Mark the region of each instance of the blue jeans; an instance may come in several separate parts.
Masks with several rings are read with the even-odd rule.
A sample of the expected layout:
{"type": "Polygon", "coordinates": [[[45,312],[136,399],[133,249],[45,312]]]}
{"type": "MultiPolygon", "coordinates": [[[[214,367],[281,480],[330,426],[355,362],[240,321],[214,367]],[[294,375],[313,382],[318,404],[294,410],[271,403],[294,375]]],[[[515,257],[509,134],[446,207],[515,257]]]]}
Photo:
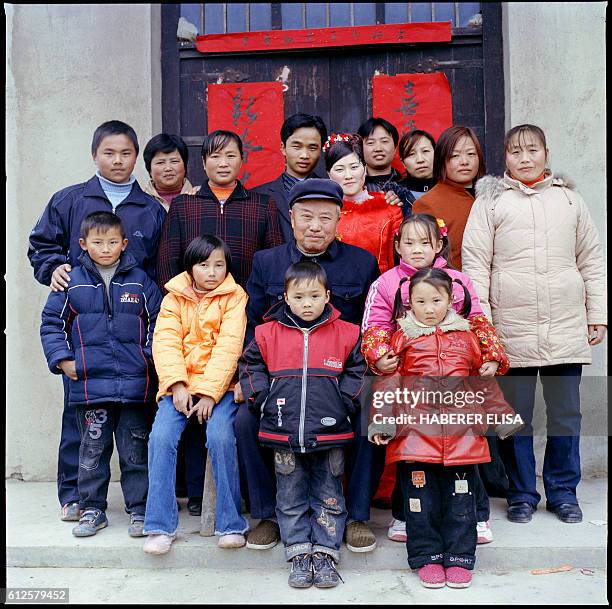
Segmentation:
{"type": "Polygon", "coordinates": [[[340,547],[343,537],[347,514],[343,495],[342,482],[344,467],[344,453],[342,447],[329,450],[303,454],[281,449],[274,449],[275,468],[277,483],[276,512],[287,561],[300,554],[320,552],[330,555],[337,563],[340,557],[340,547]]]}
{"type": "MultiPolygon", "coordinates": [[[[158,403],[158,409],[149,441],[149,493],[147,501],[144,528],[145,534],[159,534],[174,535],[178,527],[178,512],[175,495],[177,448],[180,437],[187,424],[187,417],[174,408],[172,396],[166,396],[158,403]]],[[[233,400],[233,393],[228,392],[214,408],[210,420],[205,423],[206,445],[211,457],[216,486],[216,512],[215,535],[242,534],[248,530],[248,524],[240,514],[241,503],[238,468],[233,423],[238,406],[233,400]]],[[[194,401],[198,400],[197,396],[193,396],[194,401]]]]}
{"type": "Polygon", "coordinates": [[[538,372],[544,389],[543,394],[546,405],[548,435],[543,466],[543,480],[548,507],[555,507],[562,503],[577,504],[576,489],[581,477],[579,449],[579,438],[581,421],[579,388],[582,368],[582,364],[565,364],[552,366],[510,369],[505,377],[500,377],[500,385],[508,402],[527,424],[520,432],[500,443],[501,451],[509,482],[507,497],[508,504],[524,502],[536,507],[541,498],[536,489],[536,479],[532,421],[538,372]]]}
{"type": "Polygon", "coordinates": [[[147,440],[150,428],[150,412],[148,404],[132,404],[110,403],[76,407],[76,419],[81,436],[79,456],[78,483],[81,510],[94,507],[106,512],[108,487],[111,477],[110,461],[113,451],[113,434],[116,441],[121,473],[120,479],[127,513],[140,515],[144,514],[147,495],[147,440]]]}

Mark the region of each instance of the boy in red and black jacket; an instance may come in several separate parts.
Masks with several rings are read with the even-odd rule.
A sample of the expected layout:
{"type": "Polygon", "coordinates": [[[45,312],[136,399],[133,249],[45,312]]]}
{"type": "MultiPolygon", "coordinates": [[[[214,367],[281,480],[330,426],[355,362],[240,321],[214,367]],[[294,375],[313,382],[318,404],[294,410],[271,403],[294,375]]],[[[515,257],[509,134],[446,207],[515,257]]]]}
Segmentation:
{"type": "Polygon", "coordinates": [[[265,323],[255,328],[255,336],[239,361],[240,383],[250,409],[261,411],[259,438],[261,443],[273,447],[277,482],[277,500],[276,511],[287,560],[293,563],[288,583],[293,587],[333,587],[339,583],[339,575],[336,569],[347,515],[342,487],[344,464],[343,446],[355,439],[349,416],[356,416],[366,365],[360,351],[359,326],[338,319],[341,314],[329,303],[330,293],[324,269],[314,262],[304,261],[291,265],[285,276],[285,302],[272,308],[264,319],[265,323]]]}

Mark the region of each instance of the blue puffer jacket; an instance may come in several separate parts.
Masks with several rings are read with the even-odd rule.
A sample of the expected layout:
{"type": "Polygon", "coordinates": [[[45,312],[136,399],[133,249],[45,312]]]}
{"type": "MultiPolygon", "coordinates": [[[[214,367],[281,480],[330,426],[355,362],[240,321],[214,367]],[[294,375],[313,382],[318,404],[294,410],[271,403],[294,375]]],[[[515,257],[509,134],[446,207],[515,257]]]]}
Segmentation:
{"type": "Polygon", "coordinates": [[[87,253],[83,252],[77,261],[81,264],[72,269],[69,289],[63,292],[51,292],[43,311],[40,331],[43,348],[51,373],[62,374],[57,365],[64,360],[75,360],[78,381],[70,380],[69,400],[72,405],[87,405],[107,402],[140,403],[153,400],[157,389],[151,350],[154,327],[161,302],[161,294],[156,285],[142,269],[138,268],[132,254],[124,253],[110,284],[110,300],[101,275],[87,253]]]}
{"type": "MultiPolygon", "coordinates": [[[[79,246],[80,226],[84,218],[91,213],[101,211],[113,212],[112,206],[101,186],[98,178],[95,176],[86,182],[68,187],[53,195],[30,234],[29,241],[28,257],[33,268],[36,280],[45,285],[50,285],[52,273],[59,265],[68,263],[74,268],[82,251],[79,246]]],[[[113,211],[122,220],[128,242],[127,251],[133,255],[136,262],[155,280],[155,258],[162,226],[166,215],[165,209],[152,197],[144,193],[136,181],[128,195],[113,211]]]]}

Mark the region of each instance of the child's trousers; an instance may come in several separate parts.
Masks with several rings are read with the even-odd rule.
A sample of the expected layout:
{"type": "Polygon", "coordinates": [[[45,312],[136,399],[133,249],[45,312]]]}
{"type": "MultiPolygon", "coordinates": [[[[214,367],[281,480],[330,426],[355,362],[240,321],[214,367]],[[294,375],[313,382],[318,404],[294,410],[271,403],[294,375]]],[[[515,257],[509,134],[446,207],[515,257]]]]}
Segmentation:
{"type": "Polygon", "coordinates": [[[285,547],[286,558],[288,562],[299,554],[320,552],[331,556],[335,562],[339,562],[341,545],[347,516],[342,486],[342,480],[344,469],[344,452],[342,448],[333,449],[303,454],[284,449],[274,449],[274,457],[277,482],[276,511],[281,537],[285,547]]]}
{"type": "MultiPolygon", "coordinates": [[[[171,395],[161,398],[149,442],[149,493],[147,501],[144,528],[145,534],[159,534],[174,535],[178,527],[178,511],[175,496],[177,450],[180,437],[187,424],[187,417],[175,409],[171,395]]],[[[233,429],[233,424],[238,406],[233,400],[233,392],[228,392],[213,409],[211,417],[203,426],[201,439],[206,438],[206,446],[211,457],[216,487],[216,512],[215,535],[244,534],[248,529],[248,525],[241,513],[241,500],[235,437],[233,429]]],[[[200,398],[193,396],[194,403],[200,398]]]]}
{"type": "Polygon", "coordinates": [[[408,561],[410,568],[417,569],[427,564],[441,564],[445,567],[457,566],[472,570],[475,563],[475,554],[477,538],[474,484],[475,476],[475,465],[446,467],[441,464],[398,462],[397,473],[405,504],[408,561]]]}
{"type": "Polygon", "coordinates": [[[79,452],[81,437],[77,420],[76,406],[70,404],[70,380],[66,375],[62,375],[64,395],[64,399],[60,443],[58,451],[57,480],[58,498],[61,506],[75,502],[79,502],[78,480],[79,464],[79,452]]]}
{"type": "Polygon", "coordinates": [[[144,515],[148,487],[147,464],[147,440],[150,428],[150,409],[148,404],[130,404],[110,403],[85,406],[77,406],[77,422],[81,436],[79,459],[78,483],[81,510],[95,508],[105,511],[107,507],[107,494],[111,476],[110,462],[113,451],[113,434],[116,441],[121,473],[120,479],[127,513],[144,515]]]}

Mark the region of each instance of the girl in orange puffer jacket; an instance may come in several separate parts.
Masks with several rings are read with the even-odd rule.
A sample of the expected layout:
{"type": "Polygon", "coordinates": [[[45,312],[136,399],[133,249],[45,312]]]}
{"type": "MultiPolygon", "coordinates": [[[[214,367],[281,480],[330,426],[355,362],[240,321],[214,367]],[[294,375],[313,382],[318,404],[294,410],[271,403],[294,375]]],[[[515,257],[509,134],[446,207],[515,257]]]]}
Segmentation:
{"type": "MultiPolygon", "coordinates": [[[[392,337],[392,346],[400,361],[397,374],[380,381],[373,396],[379,400],[403,402],[390,416],[375,415],[369,429],[369,437],[375,444],[387,444],[387,462],[397,462],[397,473],[403,497],[406,518],[408,561],[411,568],[418,569],[421,582],[427,587],[468,587],[475,561],[476,521],[474,487],[475,464],[491,461],[484,432],[493,423],[499,435],[511,434],[518,429],[513,412],[492,379],[486,381],[478,377],[481,355],[478,339],[470,330],[470,323],[452,309],[452,279],[441,269],[422,269],[411,278],[409,294],[410,311],[399,321],[400,328],[392,337]]],[[[464,287],[465,301],[460,314],[468,315],[471,305],[469,291],[464,287]]],[[[383,406],[375,401],[374,407],[383,406]]]]}

